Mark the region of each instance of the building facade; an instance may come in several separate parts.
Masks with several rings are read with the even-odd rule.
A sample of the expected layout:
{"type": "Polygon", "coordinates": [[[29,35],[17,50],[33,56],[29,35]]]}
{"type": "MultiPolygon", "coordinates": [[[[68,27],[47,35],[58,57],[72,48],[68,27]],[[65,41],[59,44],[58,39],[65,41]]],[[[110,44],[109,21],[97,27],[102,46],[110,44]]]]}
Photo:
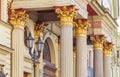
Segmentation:
{"type": "Polygon", "coordinates": [[[118,19],[119,13],[119,0],[0,0],[0,6],[1,4],[0,13],[0,20],[1,18],[0,25],[0,66],[1,70],[0,75],[3,74],[7,77],[33,77],[34,73],[33,62],[29,54],[29,50],[26,44],[26,39],[29,35],[30,31],[36,42],[38,38],[41,35],[44,42],[44,48],[40,56],[39,62],[36,67],[36,77],[120,77],[119,54],[119,37],[117,31],[118,23],[117,25],[116,19],[118,19]]]}

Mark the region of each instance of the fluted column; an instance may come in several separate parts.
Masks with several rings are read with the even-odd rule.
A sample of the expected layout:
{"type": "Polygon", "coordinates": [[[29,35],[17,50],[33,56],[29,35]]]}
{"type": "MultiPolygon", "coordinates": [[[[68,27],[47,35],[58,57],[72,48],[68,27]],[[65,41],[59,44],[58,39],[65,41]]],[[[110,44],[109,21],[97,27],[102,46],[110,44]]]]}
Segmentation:
{"type": "Polygon", "coordinates": [[[61,23],[60,30],[60,49],[61,47],[60,52],[60,77],[73,77],[73,18],[75,17],[76,13],[76,8],[75,10],[74,6],[64,6],[60,7],[56,7],[56,14],[57,12],[59,19],[60,17],[60,25],[61,23]]]}
{"type": "Polygon", "coordinates": [[[106,42],[103,44],[103,48],[104,60],[103,58],[104,63],[103,68],[104,66],[104,77],[112,77],[112,69],[111,66],[112,68],[111,63],[112,63],[111,60],[111,55],[110,57],[111,50],[113,46],[114,45],[110,42],[106,42]]]}
{"type": "Polygon", "coordinates": [[[12,48],[14,49],[14,53],[12,55],[12,77],[25,77],[23,76],[24,74],[24,70],[23,72],[24,66],[24,52],[23,48],[24,44],[24,39],[23,41],[24,37],[24,27],[25,21],[28,17],[28,14],[26,14],[26,11],[22,9],[13,10],[13,8],[10,12],[9,20],[10,18],[9,22],[10,20],[10,22],[14,27],[14,29],[12,33],[12,48]]]}
{"type": "Polygon", "coordinates": [[[76,42],[77,56],[77,77],[87,77],[87,39],[86,38],[88,25],[89,25],[86,20],[77,20],[75,27],[76,42]]]}
{"type": "Polygon", "coordinates": [[[103,43],[105,40],[105,36],[103,35],[94,35],[90,37],[90,38],[93,43],[94,47],[94,68],[93,66],[94,70],[94,77],[103,77],[103,43]]]}

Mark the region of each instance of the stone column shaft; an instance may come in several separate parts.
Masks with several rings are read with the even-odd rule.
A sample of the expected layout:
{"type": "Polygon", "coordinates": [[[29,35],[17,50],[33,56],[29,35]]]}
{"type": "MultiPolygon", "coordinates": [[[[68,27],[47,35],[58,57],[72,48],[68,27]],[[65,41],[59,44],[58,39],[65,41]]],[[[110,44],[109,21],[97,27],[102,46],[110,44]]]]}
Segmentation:
{"type": "Polygon", "coordinates": [[[87,33],[87,29],[89,25],[85,19],[83,20],[78,19],[75,26],[75,30],[76,40],[76,44],[77,58],[77,77],[87,77],[87,41],[86,37],[87,33]]]}
{"type": "Polygon", "coordinates": [[[61,77],[73,77],[73,39],[72,26],[63,26],[65,27],[61,27],[61,36],[60,34],[61,38],[61,55],[60,53],[61,57],[60,56],[61,61],[60,63],[61,65],[61,77]]]}
{"type": "Polygon", "coordinates": [[[56,10],[55,10],[58,15],[58,16],[60,19],[60,26],[61,24],[60,28],[61,26],[60,33],[60,68],[61,66],[60,71],[60,77],[73,77],[73,19],[76,15],[76,10],[74,6],[60,6],[56,7],[56,10]]]}
{"type": "Polygon", "coordinates": [[[24,34],[24,30],[22,29],[17,28],[15,29],[14,30],[12,34],[13,35],[12,38],[13,38],[12,41],[13,39],[12,44],[14,46],[12,46],[14,50],[13,57],[12,56],[12,61],[13,65],[12,63],[13,67],[13,72],[12,70],[13,74],[12,72],[13,76],[11,77],[25,77],[23,76],[24,70],[23,72],[24,66],[24,62],[23,64],[24,60],[24,50],[22,46],[24,46],[24,42],[23,44],[24,40],[23,39],[24,34]]]}
{"type": "Polygon", "coordinates": [[[104,56],[104,77],[112,77],[112,70],[111,61],[111,57],[107,56],[104,56]]]}
{"type": "Polygon", "coordinates": [[[110,42],[105,42],[103,45],[103,51],[104,49],[103,55],[104,53],[104,60],[103,58],[104,64],[104,77],[112,77],[112,67],[111,62],[112,64],[111,57],[110,53],[113,46],[114,45],[110,42]]]}
{"type": "Polygon", "coordinates": [[[102,49],[98,49],[100,50],[95,50],[94,53],[94,77],[103,77],[103,53],[102,49]]]}
{"type": "Polygon", "coordinates": [[[14,50],[13,54],[12,55],[12,77],[24,77],[24,47],[23,49],[24,45],[24,27],[25,21],[28,17],[28,14],[26,14],[26,11],[22,9],[15,9],[17,10],[11,9],[10,12],[9,16],[10,22],[14,27],[14,29],[12,35],[12,47],[14,50]]]}
{"type": "Polygon", "coordinates": [[[103,43],[105,40],[105,36],[103,35],[93,35],[95,36],[91,36],[90,38],[93,43],[94,47],[94,68],[93,66],[94,70],[94,77],[104,77],[103,74],[103,43]]]}
{"type": "Polygon", "coordinates": [[[89,65],[92,69],[93,67],[93,59],[94,59],[93,55],[93,51],[90,51],[89,56],[89,65]]]}
{"type": "Polygon", "coordinates": [[[77,38],[76,43],[77,47],[76,45],[77,49],[76,47],[77,50],[77,77],[87,77],[87,50],[86,37],[77,37],[76,40],[77,38]]]}

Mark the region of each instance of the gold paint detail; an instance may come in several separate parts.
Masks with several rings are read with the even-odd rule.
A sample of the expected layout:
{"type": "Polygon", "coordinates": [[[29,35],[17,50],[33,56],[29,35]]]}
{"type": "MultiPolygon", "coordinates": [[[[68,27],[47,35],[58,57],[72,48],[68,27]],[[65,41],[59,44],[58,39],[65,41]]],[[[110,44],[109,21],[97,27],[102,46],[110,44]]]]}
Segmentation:
{"type": "Polygon", "coordinates": [[[86,36],[88,27],[89,27],[89,25],[88,21],[84,19],[82,20],[78,19],[80,20],[77,20],[77,23],[76,21],[74,25],[75,31],[76,38],[77,37],[83,36],[82,37],[86,36]]]}
{"type": "Polygon", "coordinates": [[[105,42],[103,45],[103,52],[104,56],[110,56],[111,51],[113,47],[113,44],[110,42],[105,42]]]}
{"type": "Polygon", "coordinates": [[[34,27],[34,37],[37,38],[40,36],[41,37],[43,37],[43,35],[46,29],[46,27],[44,23],[36,23],[34,27]]]}
{"type": "Polygon", "coordinates": [[[76,17],[77,13],[77,11],[74,6],[64,6],[60,7],[57,7],[55,10],[56,14],[58,14],[58,18],[60,18],[60,22],[61,26],[64,26],[73,25],[73,18],[76,17]]]}
{"type": "Polygon", "coordinates": [[[106,37],[103,35],[92,35],[94,36],[90,36],[90,40],[92,41],[94,46],[94,50],[98,50],[103,48],[103,42],[105,41],[106,37]]]}
{"type": "Polygon", "coordinates": [[[20,27],[24,28],[24,25],[26,21],[29,16],[26,12],[26,10],[22,9],[16,9],[18,10],[12,9],[11,8],[9,15],[9,20],[11,24],[15,27],[20,27]]]}

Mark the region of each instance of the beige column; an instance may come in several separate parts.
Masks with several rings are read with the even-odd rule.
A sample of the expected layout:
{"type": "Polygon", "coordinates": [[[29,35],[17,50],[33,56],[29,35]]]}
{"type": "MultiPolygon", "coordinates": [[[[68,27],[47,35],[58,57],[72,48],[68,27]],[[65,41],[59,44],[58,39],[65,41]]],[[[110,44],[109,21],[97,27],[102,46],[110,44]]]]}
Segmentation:
{"type": "Polygon", "coordinates": [[[20,10],[11,10],[10,13],[10,17],[9,15],[10,22],[14,27],[14,29],[12,33],[12,48],[14,49],[14,53],[12,55],[12,77],[23,77],[24,73],[23,69],[24,67],[23,63],[24,65],[24,52],[23,48],[24,44],[24,39],[23,41],[24,37],[24,27],[25,21],[28,17],[28,14],[26,14],[26,11],[22,9],[18,9],[20,10]]]}
{"type": "Polygon", "coordinates": [[[73,19],[76,14],[76,10],[75,10],[74,6],[63,6],[61,7],[56,7],[56,14],[57,12],[59,19],[60,17],[60,25],[61,23],[60,29],[61,27],[60,32],[60,49],[61,47],[60,52],[60,77],[73,77],[73,19]]]}
{"type": "Polygon", "coordinates": [[[104,64],[103,62],[104,72],[104,77],[112,77],[112,69],[111,62],[112,64],[111,59],[110,53],[113,46],[114,45],[110,42],[105,42],[103,45],[103,49],[104,59],[103,60],[104,64]]]}
{"type": "Polygon", "coordinates": [[[89,25],[87,21],[85,20],[77,20],[75,27],[76,42],[77,56],[77,77],[87,77],[87,39],[86,38],[88,25],[89,25]]]}
{"type": "MultiPolygon", "coordinates": [[[[73,76],[74,77],[76,77],[76,52],[74,50],[73,55],[73,73],[74,71],[73,76]]],[[[73,49],[74,49],[74,48],[73,47],[73,49]]]]}
{"type": "Polygon", "coordinates": [[[89,54],[89,65],[92,69],[93,67],[93,51],[90,51],[89,54]]]}
{"type": "Polygon", "coordinates": [[[94,47],[94,68],[93,66],[94,70],[94,77],[103,77],[103,43],[105,40],[105,36],[103,35],[94,35],[90,37],[90,38],[93,43],[94,47]]]}

